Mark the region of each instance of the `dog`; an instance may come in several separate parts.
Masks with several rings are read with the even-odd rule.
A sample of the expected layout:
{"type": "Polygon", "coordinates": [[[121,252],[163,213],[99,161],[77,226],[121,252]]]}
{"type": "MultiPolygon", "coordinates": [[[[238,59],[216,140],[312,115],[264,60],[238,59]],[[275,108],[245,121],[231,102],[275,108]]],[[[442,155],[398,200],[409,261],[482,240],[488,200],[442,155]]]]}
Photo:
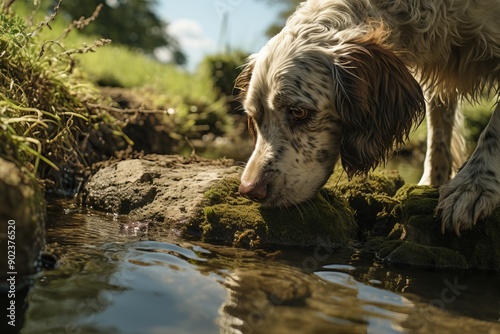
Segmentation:
{"type": "Polygon", "coordinates": [[[437,210],[441,214],[443,234],[447,227],[459,234],[490,214],[500,203],[500,108],[497,102],[488,125],[483,131],[473,155],[465,162],[465,144],[460,134],[460,102],[465,99],[476,101],[485,91],[498,97],[500,76],[500,0],[421,0],[415,1],[393,0],[310,0],[300,4],[281,32],[275,36],[256,54],[249,57],[235,83],[240,92],[243,107],[248,116],[249,128],[254,135],[254,150],[243,172],[239,189],[239,193],[266,206],[287,207],[310,199],[327,181],[339,159],[348,177],[367,173],[385,161],[394,148],[404,143],[414,128],[427,116],[428,134],[424,171],[420,184],[441,186],[437,210]]]}

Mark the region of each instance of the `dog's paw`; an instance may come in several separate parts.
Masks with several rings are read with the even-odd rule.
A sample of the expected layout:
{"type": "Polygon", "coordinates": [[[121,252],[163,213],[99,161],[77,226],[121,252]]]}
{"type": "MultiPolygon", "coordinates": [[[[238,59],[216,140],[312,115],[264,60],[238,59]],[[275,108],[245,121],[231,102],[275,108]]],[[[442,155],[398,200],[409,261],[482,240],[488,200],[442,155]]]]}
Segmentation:
{"type": "Polygon", "coordinates": [[[446,229],[454,230],[457,235],[460,235],[460,231],[472,228],[476,224],[478,220],[488,217],[491,213],[500,203],[500,183],[497,171],[487,170],[475,170],[468,163],[449,183],[441,187],[439,201],[437,208],[437,212],[441,214],[442,222],[442,232],[444,233],[446,229]]]}

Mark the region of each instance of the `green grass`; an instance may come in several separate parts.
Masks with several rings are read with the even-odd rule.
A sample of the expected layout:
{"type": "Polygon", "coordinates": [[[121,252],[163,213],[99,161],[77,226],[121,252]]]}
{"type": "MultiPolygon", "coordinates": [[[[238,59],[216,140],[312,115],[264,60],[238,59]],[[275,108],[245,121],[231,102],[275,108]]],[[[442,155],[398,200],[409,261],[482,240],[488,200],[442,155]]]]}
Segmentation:
{"type": "Polygon", "coordinates": [[[117,148],[127,146],[127,140],[114,118],[103,109],[89,107],[103,102],[102,97],[92,84],[81,80],[81,76],[74,70],[71,52],[62,49],[60,44],[41,39],[35,26],[29,27],[22,18],[13,14],[0,14],[0,49],[2,53],[0,60],[0,157],[15,162],[34,177],[45,180],[55,186],[59,186],[63,170],[71,170],[76,173],[107,154],[99,148],[98,140],[106,140],[117,148]]]}
{"type": "MultiPolygon", "coordinates": [[[[199,139],[205,133],[224,134],[231,126],[232,119],[227,116],[227,103],[215,88],[208,71],[189,73],[173,65],[161,63],[139,51],[118,45],[108,45],[110,41],[80,33],[76,27],[83,27],[92,20],[71,23],[61,15],[47,15],[45,10],[32,11],[31,2],[15,2],[11,12],[0,16],[0,48],[2,52],[0,59],[0,157],[17,162],[35,177],[45,180],[51,180],[54,187],[59,187],[65,171],[73,174],[80,172],[94,162],[113,156],[118,151],[132,144],[122,132],[120,124],[109,112],[116,104],[102,95],[96,84],[107,84],[125,88],[132,92],[140,105],[157,112],[155,116],[161,124],[165,124],[174,140],[199,139]]],[[[120,119],[127,121],[127,114],[120,119]]]]}
{"type": "MultiPolygon", "coordinates": [[[[138,50],[134,50],[122,45],[115,45],[111,40],[111,44],[95,50],[96,51],[74,56],[80,70],[89,81],[127,88],[146,87],[160,93],[170,95],[176,103],[175,96],[198,104],[213,104],[218,98],[209,76],[202,71],[195,73],[189,73],[171,64],[162,63],[138,50]]],[[[57,15],[50,23],[50,29],[46,26],[38,32],[40,39],[54,42],[51,47],[63,52],[73,49],[88,47],[101,37],[84,35],[73,26],[67,34],[63,33],[71,26],[71,22],[61,15],[57,15]]],[[[16,10],[28,17],[32,8],[28,8],[20,3],[16,10]]],[[[44,15],[39,9],[34,16],[37,20],[41,20],[44,15]]],[[[89,15],[93,13],[82,13],[82,15],[89,15]]]]}
{"type": "MultiPolygon", "coordinates": [[[[81,75],[82,79],[98,85],[121,87],[136,93],[137,98],[146,109],[163,110],[167,113],[159,118],[172,129],[172,138],[182,138],[199,139],[204,133],[213,132],[218,136],[231,131],[232,119],[227,116],[228,108],[225,98],[219,95],[208,72],[202,69],[194,73],[190,73],[172,64],[165,64],[142,52],[122,45],[114,45],[112,41],[109,45],[95,48],[95,52],[87,52],[83,54],[76,53],[72,57],[76,64],[75,71],[81,75]]],[[[52,29],[43,29],[40,33],[41,39],[55,41],[49,46],[61,52],[78,48],[89,48],[100,37],[84,35],[74,28],[61,40],[61,32],[66,30],[70,23],[58,14],[51,24],[52,29]]]]}

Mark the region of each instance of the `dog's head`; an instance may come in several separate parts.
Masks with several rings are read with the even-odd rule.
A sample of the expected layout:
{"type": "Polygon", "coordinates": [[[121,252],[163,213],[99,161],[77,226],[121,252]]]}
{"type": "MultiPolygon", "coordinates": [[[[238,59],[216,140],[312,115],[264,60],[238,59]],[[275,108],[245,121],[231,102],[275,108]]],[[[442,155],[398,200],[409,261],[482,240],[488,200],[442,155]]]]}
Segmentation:
{"type": "Polygon", "coordinates": [[[236,86],[241,90],[242,103],[249,117],[249,127],[255,138],[255,148],[242,175],[240,193],[267,206],[287,206],[307,200],[328,180],[339,157],[349,177],[358,174],[364,174],[384,161],[395,146],[406,140],[414,124],[421,122],[424,112],[424,101],[422,90],[405,65],[384,41],[383,33],[375,31],[365,33],[361,39],[358,34],[342,33],[325,36],[325,27],[315,26],[299,34],[284,30],[273,38],[258,54],[251,56],[236,82],[236,86]]]}

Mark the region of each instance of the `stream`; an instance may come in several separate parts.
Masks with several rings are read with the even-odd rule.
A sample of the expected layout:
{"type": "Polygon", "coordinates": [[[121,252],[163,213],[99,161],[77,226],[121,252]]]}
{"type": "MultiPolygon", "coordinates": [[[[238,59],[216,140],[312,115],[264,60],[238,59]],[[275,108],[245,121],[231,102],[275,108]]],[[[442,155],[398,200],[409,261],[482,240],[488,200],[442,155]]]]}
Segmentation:
{"type": "Polygon", "coordinates": [[[272,249],[253,251],[164,238],[161,231],[140,222],[128,222],[125,217],[82,210],[71,201],[51,199],[48,208],[47,243],[59,258],[57,268],[37,273],[27,294],[22,333],[190,333],[458,333],[500,333],[500,274],[475,271],[445,271],[389,266],[377,261],[372,254],[364,254],[359,251],[320,248],[306,250],[294,249],[272,249]]]}

